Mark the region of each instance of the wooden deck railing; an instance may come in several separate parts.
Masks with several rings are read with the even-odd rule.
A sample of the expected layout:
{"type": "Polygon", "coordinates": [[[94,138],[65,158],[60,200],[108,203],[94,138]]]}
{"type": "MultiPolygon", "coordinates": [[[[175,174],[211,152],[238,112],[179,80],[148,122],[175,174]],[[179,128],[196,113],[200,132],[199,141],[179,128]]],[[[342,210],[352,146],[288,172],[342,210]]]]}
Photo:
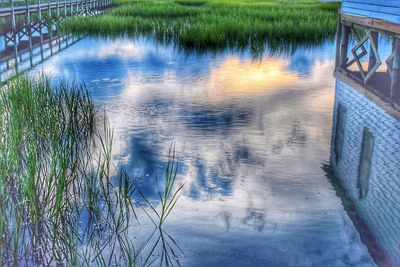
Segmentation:
{"type": "Polygon", "coordinates": [[[9,6],[0,8],[0,84],[6,81],[10,75],[24,71],[45,60],[51,56],[74,43],[82,37],[60,34],[59,21],[71,15],[78,15],[87,16],[98,15],[104,12],[112,4],[112,0],[66,0],[55,2],[49,0],[45,3],[41,0],[37,0],[37,4],[32,4],[32,1],[27,0],[8,0],[9,6]],[[24,1],[25,5],[13,5],[20,1],[24,1]]]}

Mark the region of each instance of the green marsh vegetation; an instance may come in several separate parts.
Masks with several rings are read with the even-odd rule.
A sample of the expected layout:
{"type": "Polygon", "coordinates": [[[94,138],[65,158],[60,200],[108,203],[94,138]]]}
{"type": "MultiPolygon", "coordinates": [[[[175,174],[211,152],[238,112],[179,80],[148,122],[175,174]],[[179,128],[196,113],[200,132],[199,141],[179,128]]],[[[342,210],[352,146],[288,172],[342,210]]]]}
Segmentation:
{"type": "Polygon", "coordinates": [[[66,21],[63,25],[64,29],[73,32],[104,36],[116,36],[125,35],[137,37],[144,36],[161,43],[172,43],[185,50],[207,51],[209,50],[216,51],[229,48],[240,50],[249,49],[255,54],[263,52],[267,43],[271,50],[287,50],[300,45],[305,46],[320,43],[335,36],[339,3],[321,3],[316,0],[175,0],[114,0],[115,7],[103,16],[88,18],[74,17],[66,21]]]}
{"type": "Polygon", "coordinates": [[[9,81],[0,91],[0,266],[19,266],[23,265],[56,266],[147,266],[159,261],[163,265],[172,265],[174,260],[173,251],[179,248],[174,240],[160,227],[178,200],[182,187],[174,189],[177,165],[173,151],[171,151],[166,172],[165,182],[159,191],[161,208],[150,201],[135,185],[135,181],[123,170],[115,174],[111,158],[113,133],[104,112],[95,105],[90,95],[84,86],[62,83],[58,86],[52,85],[50,81],[44,77],[33,77],[19,76],[9,81]],[[133,237],[139,230],[140,220],[138,212],[139,207],[132,196],[138,191],[150,206],[146,212],[149,217],[154,223],[154,230],[145,240],[135,243],[133,237]],[[161,250],[161,257],[155,258],[151,255],[157,250],[161,250]]]}

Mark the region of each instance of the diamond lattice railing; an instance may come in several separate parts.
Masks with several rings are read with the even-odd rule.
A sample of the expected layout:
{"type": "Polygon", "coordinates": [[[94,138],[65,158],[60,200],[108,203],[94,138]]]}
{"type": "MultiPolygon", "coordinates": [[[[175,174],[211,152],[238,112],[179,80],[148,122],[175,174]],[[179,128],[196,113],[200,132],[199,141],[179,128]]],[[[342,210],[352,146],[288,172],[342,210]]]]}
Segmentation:
{"type": "Polygon", "coordinates": [[[359,70],[363,80],[365,84],[378,69],[382,64],[382,63],[377,47],[376,41],[371,36],[370,32],[363,37],[361,39],[353,28],[352,31],[356,37],[357,41],[358,41],[356,45],[352,48],[353,59],[348,62],[347,67],[355,63],[357,64],[359,70]],[[374,66],[370,67],[369,66],[369,70],[364,70],[363,65],[362,67],[361,59],[368,54],[367,50],[365,47],[365,43],[369,40],[370,42],[371,52],[373,53],[376,60],[374,66]],[[361,48],[361,53],[356,52],[361,48]]]}

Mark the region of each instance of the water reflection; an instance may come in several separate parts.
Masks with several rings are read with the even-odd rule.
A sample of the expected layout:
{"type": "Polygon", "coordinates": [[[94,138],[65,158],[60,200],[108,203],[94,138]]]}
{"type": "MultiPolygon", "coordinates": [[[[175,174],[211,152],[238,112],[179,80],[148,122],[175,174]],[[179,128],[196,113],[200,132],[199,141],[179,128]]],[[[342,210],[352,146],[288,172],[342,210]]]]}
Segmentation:
{"type": "Polygon", "coordinates": [[[366,95],[338,79],[336,89],[335,111],[333,132],[331,162],[334,167],[337,177],[346,191],[344,197],[348,197],[358,215],[355,219],[355,223],[365,235],[365,239],[370,241],[370,251],[381,265],[390,266],[400,266],[400,211],[398,207],[400,184],[398,180],[400,176],[400,112],[396,110],[370,93],[366,95]]]}
{"type": "Polygon", "coordinates": [[[71,50],[65,51],[43,66],[44,71],[56,77],[84,81],[99,103],[106,107],[111,123],[115,129],[114,156],[119,168],[125,168],[129,174],[140,179],[140,186],[156,203],[157,192],[154,186],[156,177],[161,177],[172,138],[176,142],[180,163],[178,184],[185,184],[185,191],[165,226],[186,254],[180,261],[183,266],[352,266],[356,265],[373,266],[374,262],[320,166],[329,159],[334,83],[332,72],[334,65],[333,44],[328,43],[320,47],[297,51],[293,56],[268,57],[253,62],[249,54],[237,55],[227,52],[216,55],[181,54],[172,47],[159,47],[141,40],[134,41],[123,39],[113,42],[104,40],[84,39],[71,50]]]}
{"type": "Polygon", "coordinates": [[[13,74],[23,72],[34,66],[43,62],[52,56],[71,46],[80,40],[82,37],[69,34],[64,34],[59,31],[57,23],[45,24],[39,23],[36,25],[25,25],[14,33],[16,40],[14,43],[13,39],[8,37],[9,32],[5,31],[0,33],[0,83],[7,81],[13,74]]]}

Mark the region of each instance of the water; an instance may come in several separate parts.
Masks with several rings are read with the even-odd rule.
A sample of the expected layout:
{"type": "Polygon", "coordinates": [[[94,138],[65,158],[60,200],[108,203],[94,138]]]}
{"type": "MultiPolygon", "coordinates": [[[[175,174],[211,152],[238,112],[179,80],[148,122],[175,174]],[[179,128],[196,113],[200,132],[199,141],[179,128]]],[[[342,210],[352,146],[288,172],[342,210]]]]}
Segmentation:
{"type": "MultiPolygon", "coordinates": [[[[339,104],[345,109],[346,116],[344,124],[345,135],[341,150],[341,158],[336,160],[334,151],[335,143],[332,147],[331,161],[337,172],[337,177],[347,192],[347,196],[355,206],[358,213],[369,229],[364,229],[363,225],[358,225],[361,231],[366,232],[366,239],[377,238],[379,246],[377,258],[390,258],[391,265],[380,260],[381,266],[400,266],[400,210],[398,204],[400,200],[399,190],[400,186],[399,180],[400,170],[399,162],[400,158],[400,117],[398,112],[389,116],[390,107],[379,105],[366,96],[347,85],[339,79],[336,86],[335,109],[335,114],[339,113],[339,104]],[[367,194],[361,198],[359,194],[359,164],[363,141],[363,135],[366,128],[373,136],[373,146],[370,173],[368,179],[367,194]]],[[[333,132],[339,127],[336,119],[333,132]]]]}
{"type": "MultiPolygon", "coordinates": [[[[115,131],[113,155],[117,169],[125,168],[130,175],[138,178],[142,189],[150,200],[157,203],[156,177],[162,177],[171,143],[175,142],[179,159],[178,184],[184,184],[184,193],[168,219],[164,227],[185,253],[178,252],[179,262],[184,266],[375,266],[374,262],[330,181],[324,167],[329,161],[334,104],[335,82],[332,74],[334,67],[334,43],[329,43],[310,49],[299,49],[293,55],[265,56],[260,60],[254,60],[246,53],[240,55],[229,51],[219,54],[184,54],[171,47],[158,46],[144,40],[119,39],[114,41],[86,38],[34,69],[51,75],[56,79],[85,82],[98,103],[106,108],[111,124],[115,131]]],[[[144,218],[142,228],[150,227],[151,223],[144,218]]]]}

